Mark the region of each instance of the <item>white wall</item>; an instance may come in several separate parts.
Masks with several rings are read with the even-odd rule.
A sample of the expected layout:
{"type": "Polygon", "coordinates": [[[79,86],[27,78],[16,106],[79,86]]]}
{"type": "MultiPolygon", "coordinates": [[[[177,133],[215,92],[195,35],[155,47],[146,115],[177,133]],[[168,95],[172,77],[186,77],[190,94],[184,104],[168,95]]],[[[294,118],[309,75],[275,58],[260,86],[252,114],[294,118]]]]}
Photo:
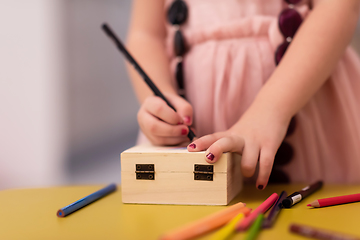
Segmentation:
{"type": "Polygon", "coordinates": [[[100,26],[105,21],[111,24],[121,38],[125,38],[128,24],[131,0],[0,0],[0,188],[47,186],[57,184],[88,183],[84,176],[95,182],[108,181],[107,176],[120,177],[119,153],[134,144],[138,127],[136,121],[137,104],[124,65],[124,60],[113,44],[102,31],[100,26]],[[109,160],[109,151],[113,152],[109,160]]]}
{"type": "Polygon", "coordinates": [[[66,96],[64,89],[64,70],[62,18],[62,1],[36,0],[0,0],[0,7],[0,189],[18,187],[51,185],[60,183],[63,172],[63,166],[65,155],[65,142],[66,134],[64,100],[66,96]]]}

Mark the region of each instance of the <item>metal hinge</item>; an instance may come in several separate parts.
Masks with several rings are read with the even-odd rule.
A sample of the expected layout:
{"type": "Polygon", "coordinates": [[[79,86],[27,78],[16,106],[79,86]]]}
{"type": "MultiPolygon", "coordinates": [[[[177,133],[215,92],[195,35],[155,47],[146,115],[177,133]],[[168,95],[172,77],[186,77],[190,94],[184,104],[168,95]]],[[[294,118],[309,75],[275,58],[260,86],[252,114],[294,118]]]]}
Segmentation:
{"type": "Polygon", "coordinates": [[[136,172],[135,170],[136,175],[136,179],[150,180],[154,180],[155,178],[155,169],[154,164],[136,164],[136,172]]]}
{"type": "Polygon", "coordinates": [[[194,180],[198,180],[213,181],[214,167],[213,165],[203,165],[195,164],[194,167],[194,180]]]}

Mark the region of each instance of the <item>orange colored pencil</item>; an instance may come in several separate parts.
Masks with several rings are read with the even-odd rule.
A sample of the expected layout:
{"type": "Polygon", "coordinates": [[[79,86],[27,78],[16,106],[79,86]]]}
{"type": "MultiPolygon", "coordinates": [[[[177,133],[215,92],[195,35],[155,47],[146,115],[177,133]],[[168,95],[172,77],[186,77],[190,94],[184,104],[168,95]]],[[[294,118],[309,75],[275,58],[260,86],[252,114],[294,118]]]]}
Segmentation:
{"type": "Polygon", "coordinates": [[[202,219],[196,221],[174,230],[167,233],[159,238],[162,240],[183,240],[192,239],[200,236],[210,232],[218,228],[223,226],[227,223],[233,218],[240,213],[244,213],[246,215],[250,214],[251,209],[247,208],[244,203],[240,202],[236,204],[225,209],[210,215],[202,219]]]}

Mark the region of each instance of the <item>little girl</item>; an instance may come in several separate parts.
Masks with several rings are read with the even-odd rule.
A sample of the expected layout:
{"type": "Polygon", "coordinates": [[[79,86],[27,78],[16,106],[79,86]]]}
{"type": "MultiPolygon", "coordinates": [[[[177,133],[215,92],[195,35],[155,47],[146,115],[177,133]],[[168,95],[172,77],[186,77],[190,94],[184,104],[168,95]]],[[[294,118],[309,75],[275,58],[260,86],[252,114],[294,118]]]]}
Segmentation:
{"type": "Polygon", "coordinates": [[[138,142],[149,141],[157,145],[173,145],[188,142],[188,126],[192,126],[198,138],[188,145],[188,151],[205,151],[204,158],[210,163],[216,162],[223,152],[239,152],[242,156],[242,172],[245,177],[255,176],[257,189],[264,189],[269,182],[312,182],[320,179],[329,183],[360,183],[360,62],[353,50],[348,46],[356,26],[360,10],[359,0],[188,0],[134,0],[132,17],[128,40],[128,48],[155,83],[177,110],[173,111],[162,99],[155,97],[135,71],[129,68],[130,73],[141,107],[138,113],[138,121],[142,132],[138,142]]]}

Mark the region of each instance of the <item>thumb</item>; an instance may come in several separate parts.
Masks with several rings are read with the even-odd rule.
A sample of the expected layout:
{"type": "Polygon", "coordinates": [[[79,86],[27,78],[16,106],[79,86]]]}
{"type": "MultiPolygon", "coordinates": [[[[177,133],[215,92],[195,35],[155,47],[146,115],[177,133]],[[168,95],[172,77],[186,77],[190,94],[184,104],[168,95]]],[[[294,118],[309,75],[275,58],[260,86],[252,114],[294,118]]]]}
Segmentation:
{"type": "Polygon", "coordinates": [[[190,103],[183,98],[177,95],[168,95],[170,96],[166,96],[171,103],[175,108],[177,112],[183,120],[185,124],[189,126],[192,124],[193,116],[193,109],[190,103]]]}

